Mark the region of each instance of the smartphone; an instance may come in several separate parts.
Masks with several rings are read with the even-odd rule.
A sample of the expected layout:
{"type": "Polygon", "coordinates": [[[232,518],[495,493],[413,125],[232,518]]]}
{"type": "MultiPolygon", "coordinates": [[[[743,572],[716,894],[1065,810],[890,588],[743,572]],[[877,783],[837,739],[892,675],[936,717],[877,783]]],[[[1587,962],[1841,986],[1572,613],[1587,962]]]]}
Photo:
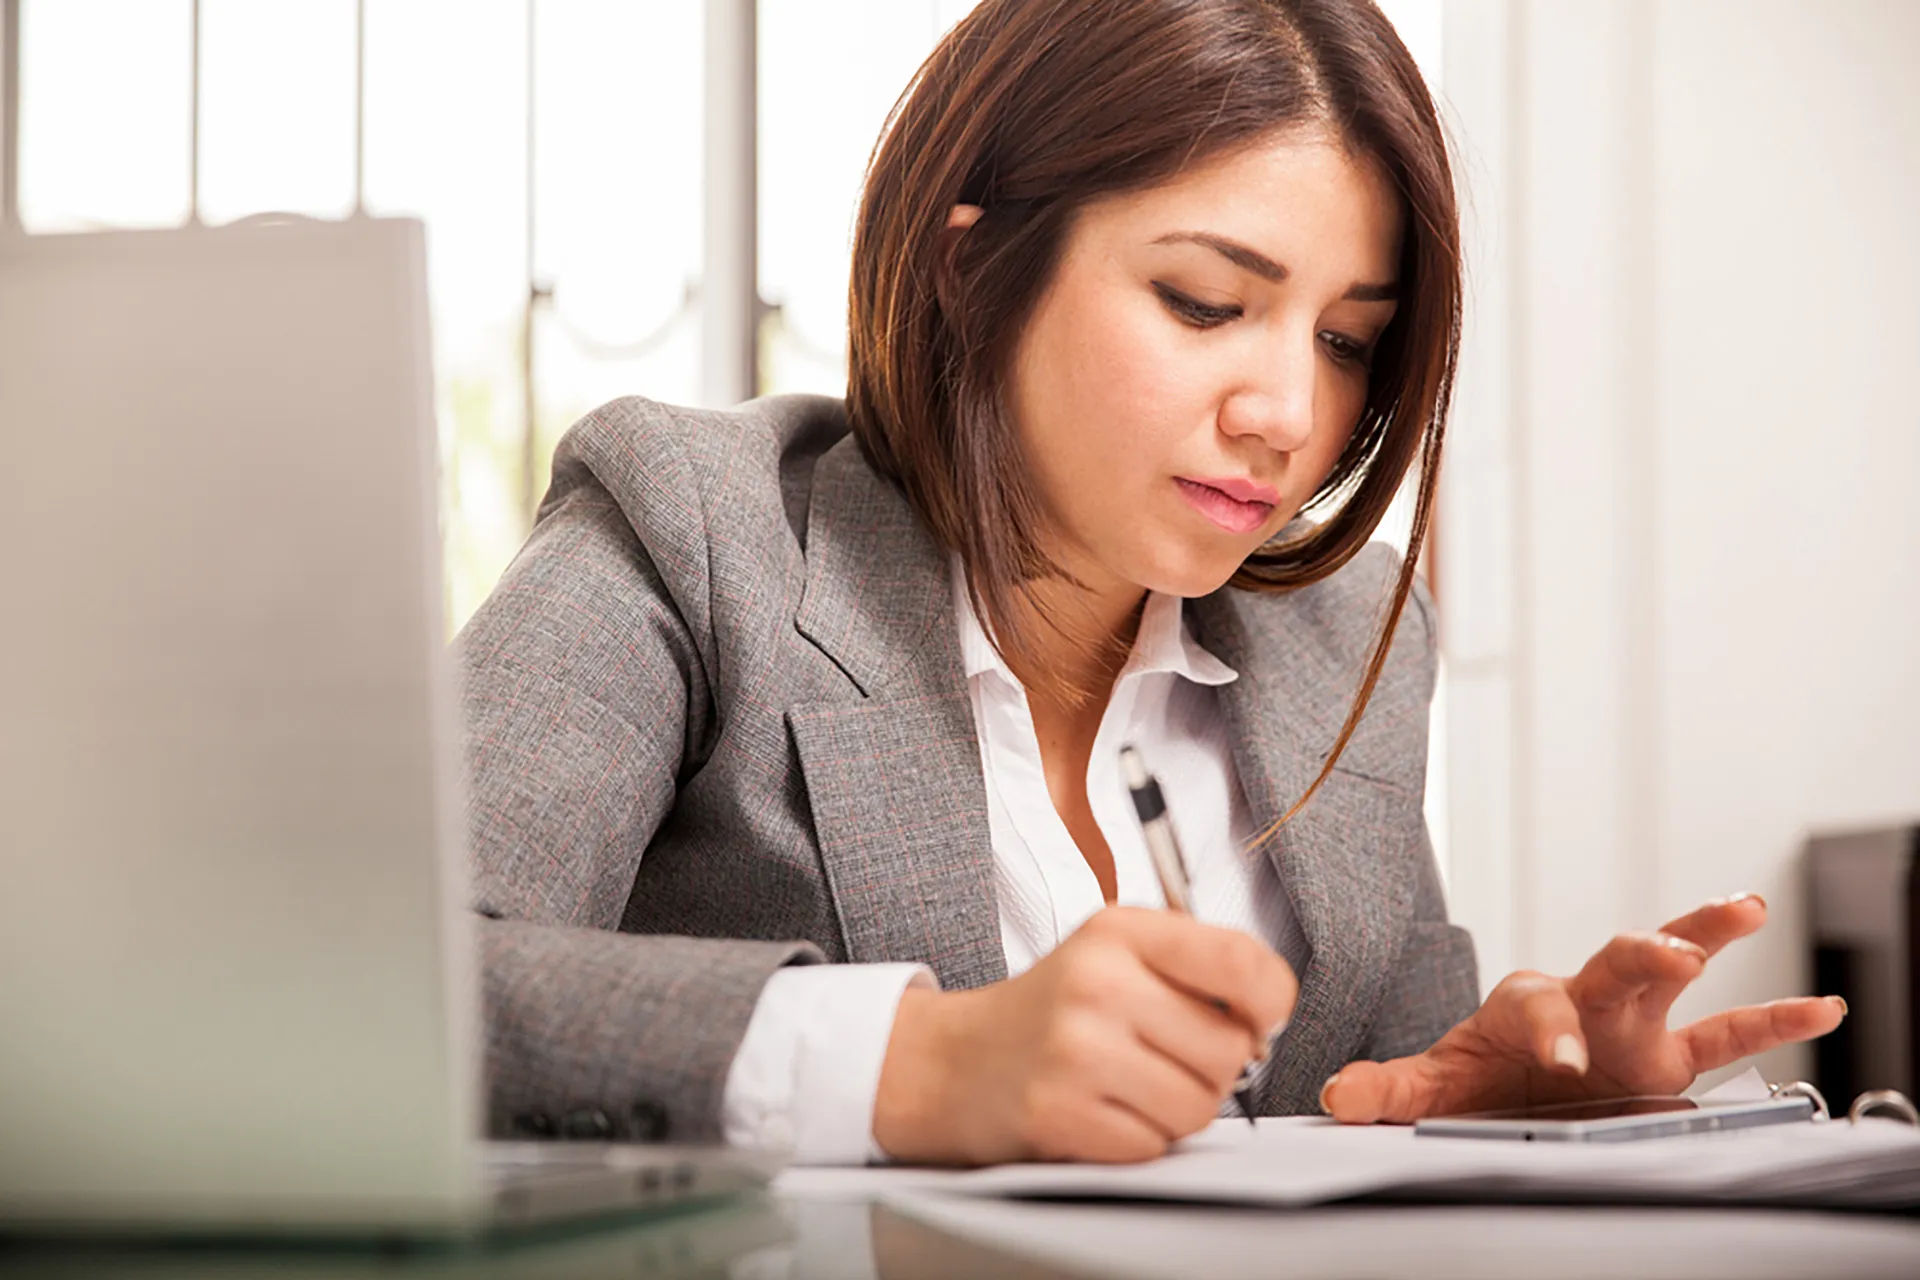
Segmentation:
{"type": "Polygon", "coordinates": [[[1800,1096],[1735,1103],[1704,1103],[1678,1096],[1638,1096],[1607,1100],[1426,1118],[1414,1123],[1417,1136],[1568,1142],[1608,1142],[1631,1141],[1809,1120],[1814,1112],[1814,1102],[1800,1096]]]}

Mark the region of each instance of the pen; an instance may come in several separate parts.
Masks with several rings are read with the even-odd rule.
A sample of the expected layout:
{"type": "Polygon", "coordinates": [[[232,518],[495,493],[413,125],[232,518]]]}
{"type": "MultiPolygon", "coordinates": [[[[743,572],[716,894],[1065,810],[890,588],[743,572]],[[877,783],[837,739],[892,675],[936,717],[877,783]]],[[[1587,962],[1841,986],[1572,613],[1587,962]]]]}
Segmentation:
{"type": "MultiPolygon", "coordinates": [[[[1167,806],[1158,782],[1146,769],[1138,750],[1125,744],[1120,751],[1122,772],[1140,822],[1145,842],[1169,908],[1182,914],[1191,915],[1190,893],[1184,861],[1172,826],[1167,816],[1167,806]]],[[[1250,1062],[1243,1069],[1233,1088],[1233,1096],[1251,1126],[1255,1124],[1251,1087],[1255,1063],[1250,1062]]],[[[1215,999],[1214,1006],[1224,1012],[1227,1008],[1225,1002],[1215,999]]]]}

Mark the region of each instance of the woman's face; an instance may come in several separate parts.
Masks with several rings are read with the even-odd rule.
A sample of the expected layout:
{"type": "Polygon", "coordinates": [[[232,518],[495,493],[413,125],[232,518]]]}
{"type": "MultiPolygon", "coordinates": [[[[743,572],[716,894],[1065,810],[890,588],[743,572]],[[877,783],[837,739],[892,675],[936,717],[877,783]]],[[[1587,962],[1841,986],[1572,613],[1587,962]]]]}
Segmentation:
{"type": "Polygon", "coordinates": [[[1401,202],[1378,169],[1317,134],[1293,134],[1265,140],[1152,189],[1105,199],[1085,207],[1071,226],[1057,270],[1016,347],[1010,405],[1055,536],[1049,550],[1100,596],[1130,600],[1143,588],[1193,598],[1220,588],[1247,556],[1292,518],[1333,468],[1365,405],[1370,351],[1394,314],[1402,225],[1401,202]]]}

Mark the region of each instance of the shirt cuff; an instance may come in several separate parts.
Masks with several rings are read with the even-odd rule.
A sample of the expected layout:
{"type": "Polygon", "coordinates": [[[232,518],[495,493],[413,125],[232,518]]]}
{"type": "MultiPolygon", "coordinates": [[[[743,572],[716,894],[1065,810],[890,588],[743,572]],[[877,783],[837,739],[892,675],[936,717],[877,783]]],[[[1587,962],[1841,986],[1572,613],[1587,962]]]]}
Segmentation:
{"type": "Polygon", "coordinates": [[[909,986],[937,988],[931,969],[915,963],[793,965],[776,971],[763,988],[728,1075],[722,1099],[722,1129],[728,1144],[786,1151],[796,1164],[859,1164],[887,1159],[871,1135],[874,1101],[898,1000],[909,986]]]}

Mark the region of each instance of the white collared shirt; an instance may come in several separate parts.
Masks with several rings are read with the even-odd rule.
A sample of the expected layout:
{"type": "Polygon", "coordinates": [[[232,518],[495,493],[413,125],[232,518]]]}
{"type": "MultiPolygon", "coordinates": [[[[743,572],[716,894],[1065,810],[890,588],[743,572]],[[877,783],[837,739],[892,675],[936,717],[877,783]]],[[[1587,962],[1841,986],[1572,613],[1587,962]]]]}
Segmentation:
{"type": "MultiPolygon", "coordinates": [[[[1307,951],[1276,875],[1264,857],[1241,853],[1253,831],[1216,690],[1238,674],[1191,638],[1180,598],[1150,592],[1132,650],[1117,679],[1097,731],[1087,778],[1089,806],[1114,858],[1117,905],[1160,907],[1166,905],[1117,766],[1119,747],[1131,742],[1159,780],[1186,860],[1194,914],[1202,921],[1241,929],[1273,946],[1299,969],[1307,951]]],[[[723,1127],[729,1143],[788,1148],[799,1163],[854,1163],[885,1157],[871,1138],[872,1107],[895,1009],[907,985],[934,986],[931,970],[911,963],[785,967],[766,984],[730,1071],[723,1098],[723,1127]]],[[[951,571],[958,636],[986,787],[1001,935],[1009,977],[1022,973],[1106,905],[1096,877],[1052,804],[1025,690],[993,648],[972,609],[956,556],[951,571]]]]}

